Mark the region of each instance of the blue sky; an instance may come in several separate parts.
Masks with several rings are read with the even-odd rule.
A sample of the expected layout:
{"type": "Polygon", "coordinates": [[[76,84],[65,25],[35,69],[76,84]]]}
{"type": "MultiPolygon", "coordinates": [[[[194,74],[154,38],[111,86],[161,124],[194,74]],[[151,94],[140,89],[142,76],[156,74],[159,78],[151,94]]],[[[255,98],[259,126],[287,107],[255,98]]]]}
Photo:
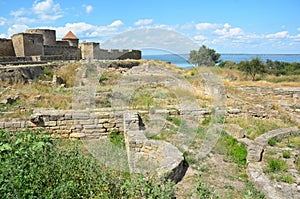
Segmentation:
{"type": "Polygon", "coordinates": [[[116,47],[140,48],[140,45],[154,48],[161,44],[158,48],[164,48],[163,43],[168,42],[171,46],[170,37],[177,47],[184,46],[187,40],[194,44],[200,45],[204,44],[220,53],[290,53],[300,54],[300,0],[217,0],[211,1],[205,0],[188,0],[184,1],[168,0],[153,0],[149,1],[135,0],[126,1],[122,0],[112,0],[108,1],[94,0],[38,0],[34,1],[6,0],[0,0],[0,37],[9,38],[13,34],[24,31],[29,28],[51,28],[56,29],[58,39],[64,36],[69,30],[73,31],[80,40],[101,42],[105,48],[116,47]],[[149,29],[158,30],[156,34],[136,34],[137,31],[142,33],[149,29]],[[156,35],[153,39],[151,35],[156,35]]]}

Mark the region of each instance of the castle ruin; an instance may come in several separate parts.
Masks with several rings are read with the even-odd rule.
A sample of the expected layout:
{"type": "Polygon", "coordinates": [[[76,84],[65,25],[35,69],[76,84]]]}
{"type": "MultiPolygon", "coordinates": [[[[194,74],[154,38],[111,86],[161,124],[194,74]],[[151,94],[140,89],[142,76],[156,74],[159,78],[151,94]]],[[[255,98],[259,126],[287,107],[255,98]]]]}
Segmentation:
{"type": "Polygon", "coordinates": [[[107,49],[100,49],[100,44],[96,42],[83,42],[79,43],[79,39],[70,31],[60,40],[56,40],[56,31],[48,29],[29,29],[24,32],[15,34],[9,39],[4,39],[0,38],[0,63],[4,64],[7,63],[43,62],[47,61],[64,60],[78,60],[82,59],[95,60],[105,60],[128,59],[141,59],[141,51],[137,50],[119,49],[105,50],[107,49]]]}

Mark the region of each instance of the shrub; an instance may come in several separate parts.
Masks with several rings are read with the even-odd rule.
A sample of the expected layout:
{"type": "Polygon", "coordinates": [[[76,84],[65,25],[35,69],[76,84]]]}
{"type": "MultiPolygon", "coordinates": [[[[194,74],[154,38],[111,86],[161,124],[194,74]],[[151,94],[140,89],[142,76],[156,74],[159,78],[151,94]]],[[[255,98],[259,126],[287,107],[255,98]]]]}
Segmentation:
{"type": "Polygon", "coordinates": [[[83,154],[79,149],[79,142],[56,140],[50,139],[50,136],[36,132],[16,132],[12,136],[10,132],[0,130],[0,192],[1,198],[98,198],[172,198],[174,195],[174,184],[158,178],[145,178],[139,175],[130,176],[126,173],[112,170],[102,165],[95,159],[91,156],[83,154]]]}
{"type": "Polygon", "coordinates": [[[288,159],[289,157],[290,159],[291,155],[290,151],[284,151],[282,152],[283,158],[284,158],[288,159]]]}
{"type": "Polygon", "coordinates": [[[125,147],[125,144],[124,135],[119,132],[115,131],[111,132],[109,135],[109,139],[111,143],[117,146],[124,147],[125,147]]]}

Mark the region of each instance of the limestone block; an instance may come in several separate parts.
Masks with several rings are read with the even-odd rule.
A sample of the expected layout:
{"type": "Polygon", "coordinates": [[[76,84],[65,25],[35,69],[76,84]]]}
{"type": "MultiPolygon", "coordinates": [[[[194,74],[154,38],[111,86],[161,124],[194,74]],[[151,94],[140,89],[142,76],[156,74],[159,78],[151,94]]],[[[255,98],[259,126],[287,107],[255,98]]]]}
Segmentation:
{"type": "Polygon", "coordinates": [[[31,128],[38,126],[34,123],[30,121],[25,121],[25,127],[30,128],[31,128]]]}
{"type": "Polygon", "coordinates": [[[84,125],[91,125],[95,124],[94,120],[93,119],[90,119],[86,120],[79,120],[75,122],[79,122],[79,124],[84,125]]]}
{"type": "Polygon", "coordinates": [[[48,126],[50,127],[45,127],[52,131],[55,131],[60,129],[60,127],[58,126],[48,126]]]}
{"type": "Polygon", "coordinates": [[[85,137],[85,133],[71,133],[70,136],[70,138],[84,138],[85,137]]]}
{"type": "Polygon", "coordinates": [[[241,110],[239,109],[229,109],[227,112],[230,114],[237,114],[241,113],[241,110]]]}
{"type": "Polygon", "coordinates": [[[20,121],[20,128],[25,128],[25,123],[27,122],[23,121],[20,121]]]}
{"type": "Polygon", "coordinates": [[[75,112],[72,114],[72,118],[75,120],[85,120],[90,119],[90,115],[89,112],[75,112]]]}
{"type": "Polygon", "coordinates": [[[72,113],[65,113],[65,117],[64,115],[65,120],[71,120],[72,118],[72,113]]]}
{"type": "Polygon", "coordinates": [[[99,119],[106,119],[110,117],[110,113],[108,112],[98,112],[100,113],[95,113],[96,117],[99,119]]]}
{"type": "Polygon", "coordinates": [[[97,129],[97,125],[95,124],[90,124],[86,125],[83,125],[83,129],[97,129]]]}
{"type": "Polygon", "coordinates": [[[114,123],[104,123],[103,126],[105,128],[112,128],[116,126],[116,124],[114,123]]]}
{"type": "Polygon", "coordinates": [[[12,127],[12,123],[10,122],[5,122],[4,126],[5,124],[5,128],[11,128],[12,127]]]}
{"type": "Polygon", "coordinates": [[[69,134],[60,134],[59,137],[64,139],[68,139],[69,138],[69,134]]]}
{"type": "Polygon", "coordinates": [[[235,138],[240,139],[238,138],[243,138],[245,137],[245,133],[244,129],[239,126],[240,125],[234,124],[230,124],[226,126],[228,127],[226,128],[228,133],[235,138]]]}
{"type": "Polygon", "coordinates": [[[103,119],[98,119],[98,123],[101,124],[108,123],[109,121],[109,119],[107,118],[103,119]]]}
{"type": "Polygon", "coordinates": [[[82,125],[80,124],[76,124],[75,126],[75,124],[71,126],[70,127],[71,130],[77,130],[75,129],[79,130],[82,129],[82,125]]]}
{"type": "Polygon", "coordinates": [[[49,121],[44,123],[45,126],[52,127],[57,126],[57,122],[55,121],[49,121]]]}
{"type": "Polygon", "coordinates": [[[69,130],[56,130],[55,132],[58,134],[68,134],[68,135],[73,131],[69,130]]]}
{"type": "Polygon", "coordinates": [[[1,129],[5,128],[5,122],[0,122],[0,127],[1,129]]]}
{"type": "Polygon", "coordinates": [[[51,115],[49,115],[49,121],[55,121],[59,120],[59,115],[53,114],[51,115]]]}
{"type": "Polygon", "coordinates": [[[102,134],[107,132],[106,129],[85,129],[81,131],[84,133],[87,134],[102,134]]]}
{"type": "Polygon", "coordinates": [[[18,121],[19,122],[15,121],[17,122],[12,122],[12,127],[17,128],[21,128],[21,123],[18,121]]]}

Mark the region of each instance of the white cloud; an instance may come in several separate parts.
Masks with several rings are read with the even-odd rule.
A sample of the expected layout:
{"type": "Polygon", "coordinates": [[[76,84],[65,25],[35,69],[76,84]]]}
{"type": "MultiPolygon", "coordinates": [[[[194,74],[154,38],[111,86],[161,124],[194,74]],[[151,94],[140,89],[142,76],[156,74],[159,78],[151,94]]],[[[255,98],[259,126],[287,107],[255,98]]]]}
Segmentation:
{"type": "Polygon", "coordinates": [[[300,41],[300,34],[298,34],[294,36],[290,36],[290,38],[297,40],[295,41],[300,41]]]}
{"type": "Polygon", "coordinates": [[[296,30],[300,31],[300,27],[296,30]]]}
{"type": "Polygon", "coordinates": [[[28,25],[20,24],[15,24],[11,26],[8,30],[8,35],[11,36],[14,34],[18,33],[23,32],[30,27],[26,26],[28,25]]]}
{"type": "Polygon", "coordinates": [[[218,35],[219,35],[224,38],[229,38],[236,37],[240,36],[245,35],[244,31],[240,28],[239,27],[231,28],[231,25],[227,23],[224,24],[222,29],[217,29],[213,32],[218,35]]]}
{"type": "Polygon", "coordinates": [[[123,22],[121,20],[117,20],[113,22],[108,26],[113,27],[117,27],[123,25],[123,22]]]}
{"type": "Polygon", "coordinates": [[[68,23],[61,27],[49,27],[45,26],[43,27],[39,27],[37,28],[54,29],[56,30],[56,34],[58,39],[64,36],[67,32],[71,30],[79,39],[85,40],[89,40],[89,38],[93,38],[92,41],[95,41],[95,38],[97,38],[97,41],[104,39],[102,38],[112,36],[121,32],[120,28],[121,29],[124,30],[124,28],[120,26],[123,24],[120,20],[117,20],[112,23],[105,26],[97,26],[89,24],[85,22],[72,23],[68,23]]]}
{"type": "Polygon", "coordinates": [[[18,9],[20,10],[12,11],[11,10],[10,15],[15,17],[19,17],[25,14],[26,14],[26,10],[23,8],[18,9]]]}
{"type": "Polygon", "coordinates": [[[229,35],[232,36],[243,35],[244,33],[244,31],[240,28],[236,27],[238,28],[230,28],[229,31],[229,35]]]}
{"type": "Polygon", "coordinates": [[[214,29],[220,26],[219,24],[205,23],[199,23],[195,25],[196,29],[201,31],[202,30],[214,29]]]}
{"type": "Polygon", "coordinates": [[[88,13],[88,14],[92,12],[93,8],[91,5],[83,5],[83,6],[85,9],[86,13],[88,13]]]}
{"type": "Polygon", "coordinates": [[[8,37],[4,34],[0,34],[0,38],[6,38],[8,37]]]}
{"type": "Polygon", "coordinates": [[[35,1],[33,4],[32,10],[33,10],[35,14],[37,14],[40,19],[47,21],[54,21],[62,17],[63,16],[62,12],[63,13],[59,3],[54,3],[53,0],[46,0],[44,1],[35,1]]]}
{"type": "Polygon", "coordinates": [[[4,26],[6,23],[7,19],[3,17],[0,17],[0,26],[4,26]]]}
{"type": "Polygon", "coordinates": [[[289,35],[288,31],[280,31],[282,32],[273,33],[275,34],[270,34],[266,35],[266,38],[269,39],[277,39],[288,38],[289,36],[289,35]]]}
{"type": "Polygon", "coordinates": [[[152,23],[153,23],[153,19],[141,19],[137,21],[134,23],[134,25],[139,26],[148,25],[152,23]]]}
{"type": "Polygon", "coordinates": [[[197,35],[193,37],[195,38],[194,39],[198,41],[206,40],[206,37],[202,35],[197,35]]]}
{"type": "Polygon", "coordinates": [[[225,22],[224,27],[226,29],[228,29],[232,26],[230,24],[226,23],[225,22]]]}

